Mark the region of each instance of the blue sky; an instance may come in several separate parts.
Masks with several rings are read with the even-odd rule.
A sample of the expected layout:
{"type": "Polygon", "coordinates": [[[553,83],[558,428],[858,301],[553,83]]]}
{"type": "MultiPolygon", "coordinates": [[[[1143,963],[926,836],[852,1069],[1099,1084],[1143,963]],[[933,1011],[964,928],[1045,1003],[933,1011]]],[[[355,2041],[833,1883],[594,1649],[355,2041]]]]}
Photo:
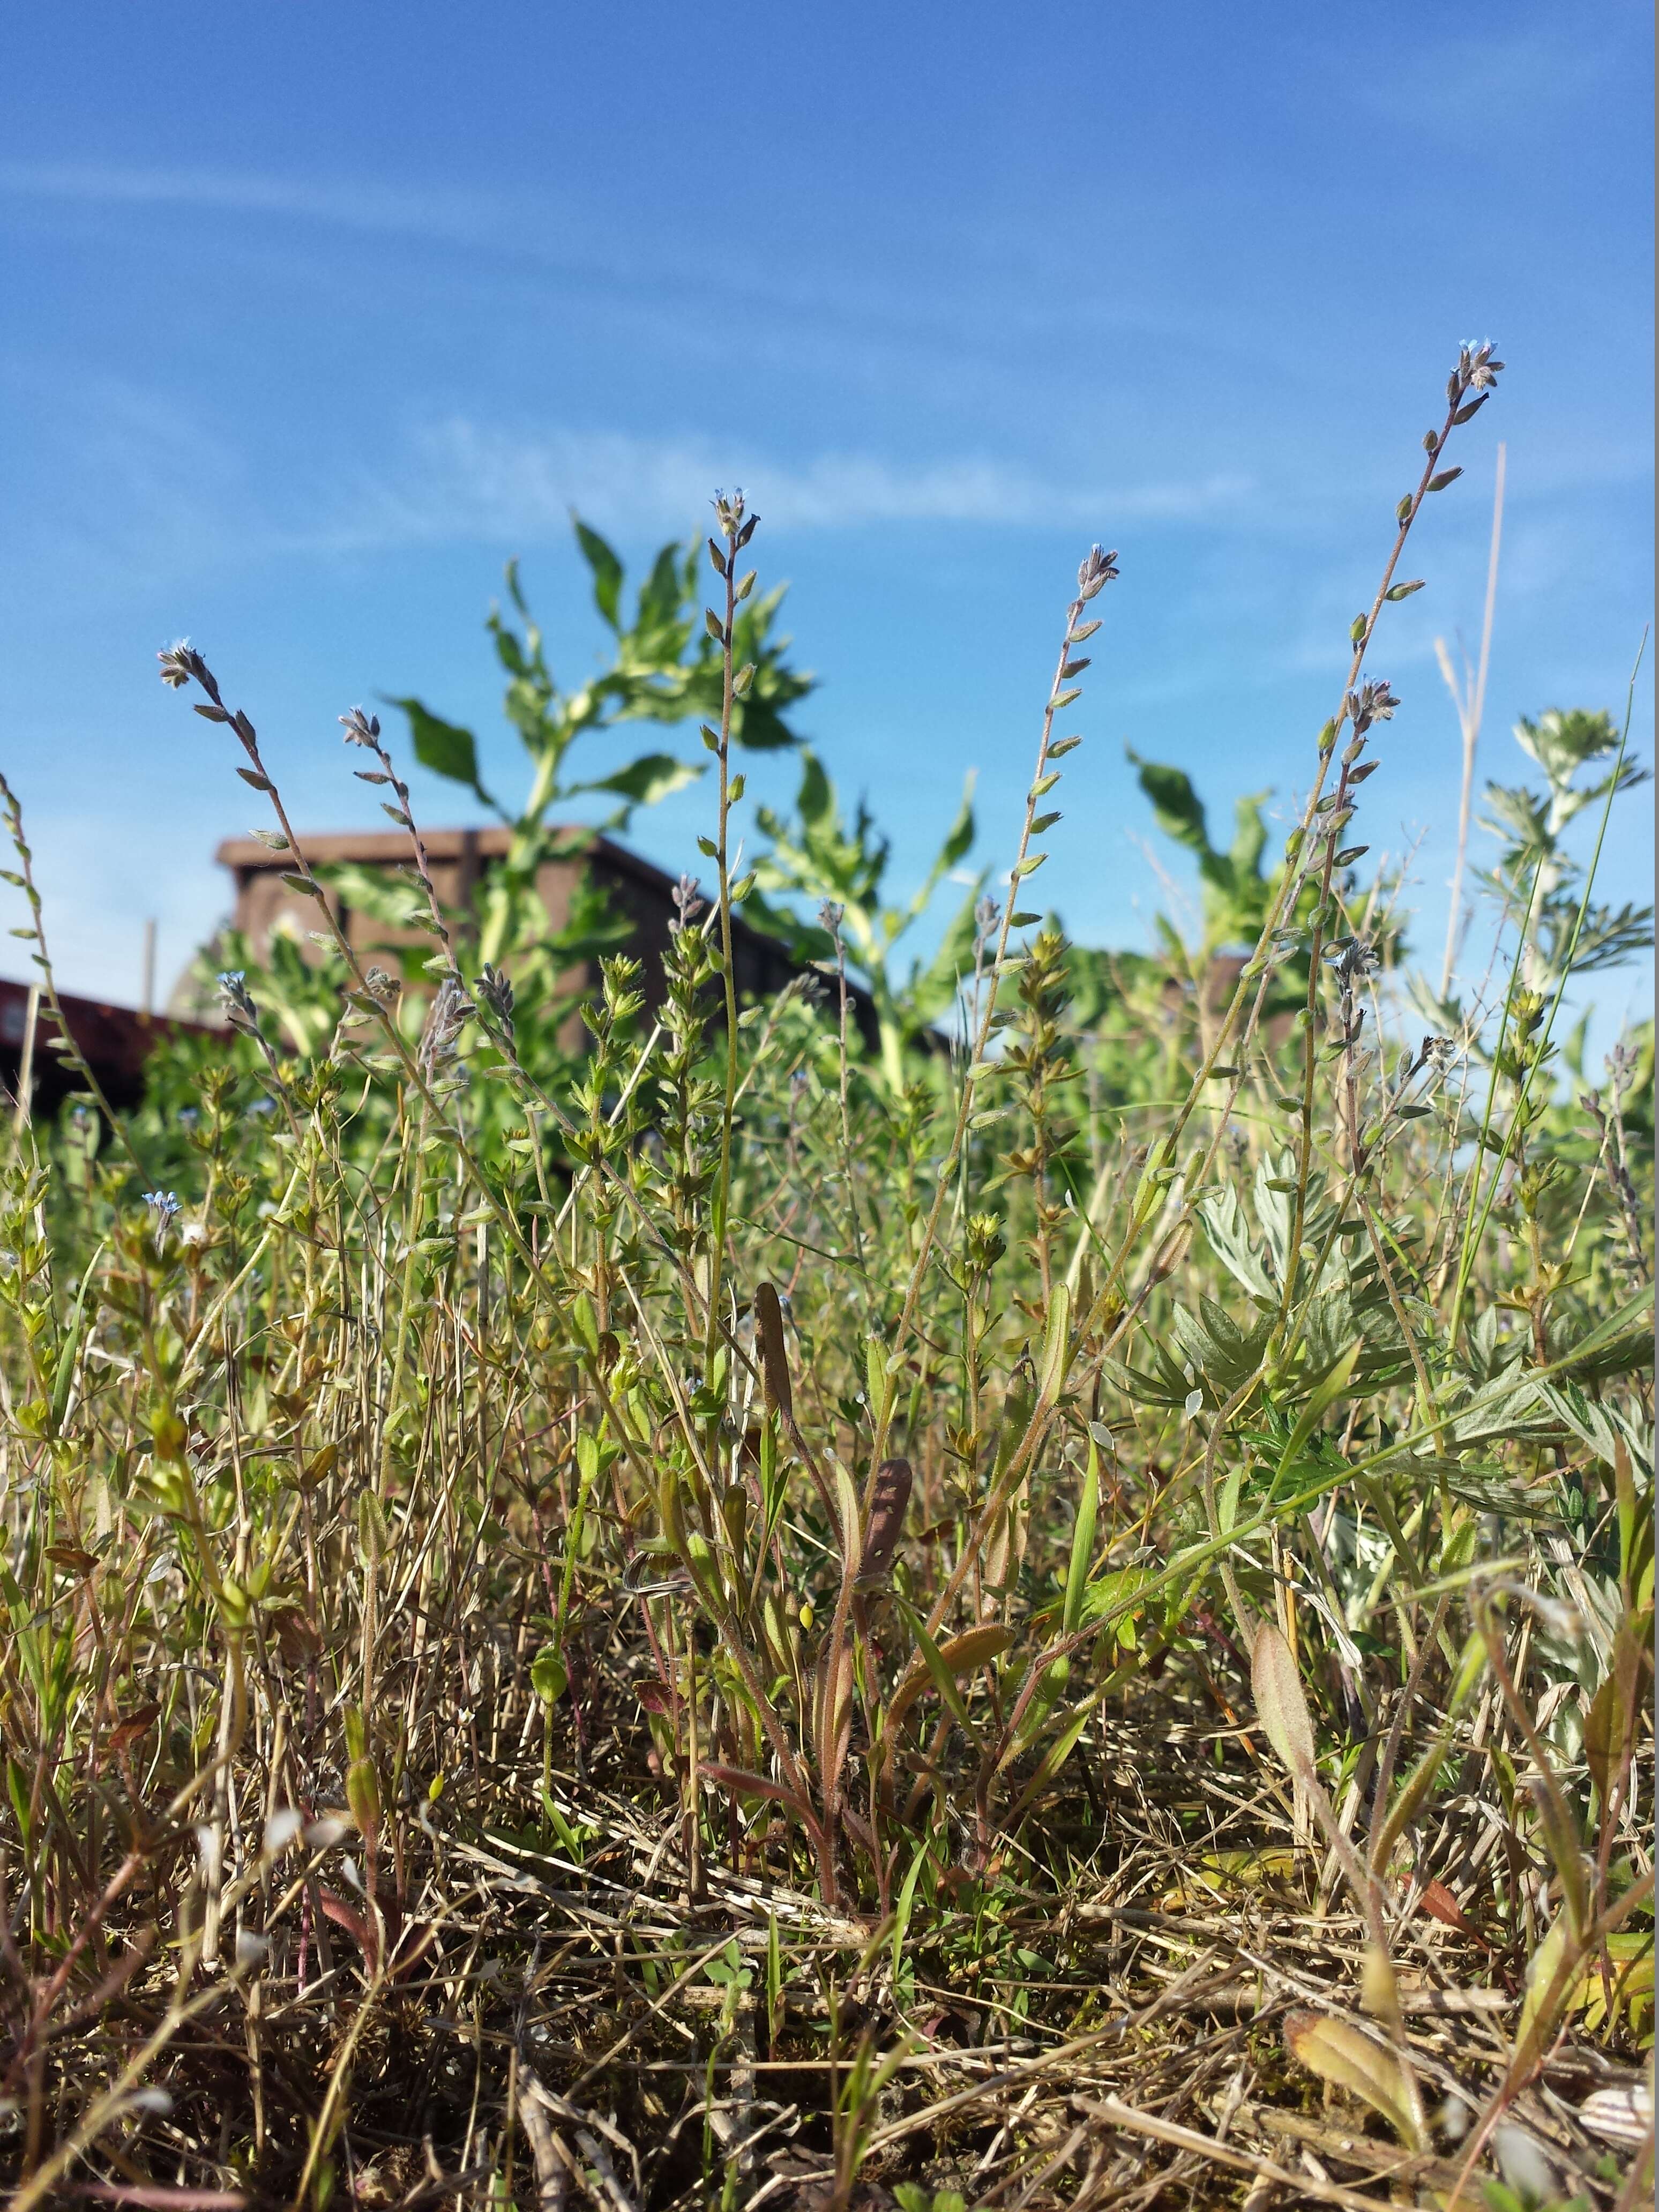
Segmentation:
{"type": "MultiPolygon", "coordinates": [[[[800,719],[849,796],[862,789],[893,834],[897,879],[920,877],[969,767],[979,769],[980,859],[1006,860],[1070,577],[1091,538],[1120,550],[1044,890],[1083,940],[1135,945],[1189,874],[1155,835],[1123,746],[1187,766],[1223,828],[1238,793],[1272,785],[1288,810],[1346,665],[1346,625],[1369,597],[1459,339],[1493,336],[1510,367],[1407,560],[1430,586],[1393,615],[1373,663],[1402,696],[1364,823],[1374,849],[1413,850],[1425,951],[1440,944],[1460,750],[1432,641],[1479,636],[1496,442],[1508,444],[1509,498],[1482,772],[1516,777],[1512,720],[1549,705],[1620,705],[1651,600],[1650,20],[1636,5],[1320,8],[817,7],[743,16],[662,7],[289,5],[261,9],[83,1],[11,16],[0,100],[1,380],[11,433],[0,453],[0,760],[26,803],[66,985],[133,999],[143,915],[157,916],[165,977],[226,906],[213,845],[258,819],[222,739],[155,681],[155,648],[187,632],[252,713],[302,825],[378,819],[343,757],[334,717],[354,701],[407,690],[479,730],[492,779],[514,780],[482,619],[515,552],[562,674],[583,674],[599,644],[564,518],[573,502],[637,562],[702,524],[712,487],[741,482],[763,516],[762,575],[787,580],[798,658],[824,678],[800,719]]],[[[707,799],[696,791],[637,822],[637,842],[670,866],[689,862],[707,799]]],[[[1648,808],[1637,801],[1610,841],[1609,888],[1643,897],[1652,876],[1648,808]]],[[[416,776],[427,822],[466,819],[464,793],[416,776]]],[[[1623,975],[1601,987],[1610,1012],[1646,991],[1623,975]]],[[[788,769],[768,766],[750,792],[787,796],[788,769]]]]}

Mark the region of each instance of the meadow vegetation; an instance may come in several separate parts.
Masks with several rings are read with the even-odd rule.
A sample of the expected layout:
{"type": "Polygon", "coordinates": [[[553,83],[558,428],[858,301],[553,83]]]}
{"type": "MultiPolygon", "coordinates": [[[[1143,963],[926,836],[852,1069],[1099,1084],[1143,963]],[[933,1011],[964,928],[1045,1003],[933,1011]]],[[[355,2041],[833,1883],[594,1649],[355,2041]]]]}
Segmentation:
{"type": "MultiPolygon", "coordinates": [[[[0,1185],[1,1607],[0,2020],[11,2204],[904,2207],[1636,2204],[1652,2186],[1652,1028],[1626,1036],[1598,1079],[1567,1013],[1647,939],[1648,914],[1599,902],[1590,842],[1638,773],[1607,715],[1564,710],[1521,726],[1530,781],[1488,793],[1499,845],[1453,988],[1414,973],[1399,866],[1364,865],[1398,702],[1374,658],[1502,364],[1463,349],[1406,495],[1287,840],[1246,799],[1225,851],[1180,770],[1136,763],[1163,830],[1197,857],[1202,922],[1134,957],[1073,946],[1041,899],[1088,670],[1109,647],[1114,554],[1086,555],[1036,706],[1028,799],[926,960],[901,942],[974,848],[967,799],[915,900],[895,900],[880,830],[804,751],[798,800],[740,863],[732,834],[747,750],[795,744],[788,713],[809,690],[750,566],[757,517],[722,496],[706,544],[666,551],[635,598],[604,540],[581,535],[613,649],[603,675],[562,690],[517,586],[491,629],[529,772],[524,802],[497,803],[471,732],[402,700],[415,755],[512,826],[513,850],[464,913],[436,899],[393,739],[360,708],[342,718],[352,761],[410,839],[404,878],[322,881],[227,666],[179,645],[161,667],[262,799],[318,939],[219,951],[228,1030],[159,1053],[146,1107],[122,1117],[89,1094],[47,1127],[18,1106],[0,1185]],[[684,880],[659,997],[594,902],[551,935],[534,885],[578,795],[606,793],[621,821],[690,773],[668,752],[614,764],[629,723],[696,721],[708,757],[702,883],[684,880]],[[730,952],[738,913],[791,937],[803,971],[775,1002],[738,1004],[730,952]],[[380,965],[356,953],[330,918],[337,890],[388,926],[380,965]],[[599,957],[581,1054],[567,1050],[577,963],[599,957]],[[871,994],[873,1042],[848,1006],[849,974],[871,994]]],[[[50,928],[10,792],[22,927],[51,1005],[50,928]]]]}

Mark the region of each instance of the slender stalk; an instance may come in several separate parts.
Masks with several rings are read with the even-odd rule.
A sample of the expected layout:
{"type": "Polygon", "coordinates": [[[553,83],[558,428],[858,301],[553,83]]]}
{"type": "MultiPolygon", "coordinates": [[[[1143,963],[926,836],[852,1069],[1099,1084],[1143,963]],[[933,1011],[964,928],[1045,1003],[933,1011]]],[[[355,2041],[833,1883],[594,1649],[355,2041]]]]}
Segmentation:
{"type": "Polygon", "coordinates": [[[861,1277],[867,1273],[862,1225],[857,1192],[850,1108],[849,990],[845,945],[842,934],[842,910],[828,902],[820,911],[820,921],[830,929],[836,950],[838,987],[838,1085],[842,1165],[854,1259],[861,1277]]]}
{"type": "MultiPolygon", "coordinates": [[[[1448,1329],[1448,1345],[1456,1345],[1473,1267],[1496,1199],[1502,1172],[1530,1097],[1534,1077],[1546,1061],[1551,1035],[1573,966],[1602,851],[1613,802],[1619,791],[1627,751],[1637,669],[1632,670],[1623,726],[1571,933],[1537,1050],[1518,1086],[1509,1130],[1497,1152],[1484,1203],[1476,1212],[1497,1089],[1496,1061],[1487,1094],[1480,1141],[1470,1170],[1470,1199],[1448,1329]]],[[[1522,967],[1518,952],[1505,1001],[1498,1051],[1500,1055],[1522,967]]],[[[1523,948],[1545,863],[1540,855],[1521,932],[1520,945],[1523,948]]]]}
{"type": "MultiPolygon", "coordinates": [[[[975,906],[975,988],[958,1000],[965,1061],[884,1061],[862,1089],[840,948],[886,945],[885,848],[821,780],[803,803],[796,896],[846,901],[838,943],[839,1006],[818,1011],[799,982],[744,1011],[736,982],[742,800],[733,740],[766,735],[778,660],[732,572],[749,523],[732,501],[711,540],[724,589],[684,653],[697,562],[659,568],[599,694],[554,708],[538,642],[507,651],[526,724],[700,711],[720,787],[704,846],[720,890],[678,885],[659,999],[626,955],[605,961],[581,1065],[553,1036],[559,994],[524,883],[482,974],[372,716],[346,718],[360,763],[407,838],[426,960],[422,1024],[320,884],[275,795],[293,888],[318,901],[319,967],[277,949],[239,1038],[164,1046],[166,1075],[128,1125],[167,1188],[136,1208],[89,1116],[0,1156],[0,2090],[18,2104],[14,2178],[39,2202],[87,2190],[239,2202],[362,2194],[368,2160],[436,2188],[524,2187],[507,2140],[533,2092],[538,2185],[646,2203],[702,2127],[702,2188],[736,2204],[763,2136],[830,2144],[849,2201],[866,2150],[915,2138],[916,2185],[937,2193],[926,2136],[978,2098],[1026,2116],[976,2166],[975,2199],[1012,2203],[1033,2180],[1027,2139],[1064,2100],[1067,2053],[1113,2042],[1146,2080],[1189,2092],[1212,2046],[1184,2033],[1216,1948],[1250,1973],[1293,1970],[1323,2018],[1288,2040],[1318,2074],[1359,2008],[1386,2026],[1401,2074],[1395,2124],[1420,2148],[1414,2087],[1431,2022],[1402,2021],[1388,1952],[1421,1901],[1452,1979],[1474,1991],[1528,1979],[1508,2067],[1489,2069],[1492,2120],[1559,2033],[1578,2039],[1599,1978],[1596,2042],[1633,2064],[1641,2021],[1607,1905],[1621,1863],[1647,1894],[1646,1471],[1632,1463],[1648,1411],[1620,1224],[1647,1177],[1645,1061],[1620,1051],[1598,1147],[1543,1104],[1550,1020],[1526,972],[1492,1010],[1499,1058],[1473,1171],[1445,1038],[1402,1046],[1384,1024],[1395,869],[1351,877],[1351,832],[1392,695],[1363,672],[1394,567],[1352,631],[1352,674],[1277,878],[1245,854],[1271,929],[1224,1005],[1173,945],[1165,959],[1098,963],[1024,911],[1112,562],[1084,567],[1051,684],[1006,902],[975,906]],[[912,2007],[972,2005],[991,2072],[941,2103],[935,2052],[905,2053],[912,2007]],[[1534,1632],[1577,1644],[1589,1794],[1548,1765],[1558,1668],[1534,1632]],[[1306,1899],[1246,1889],[1219,1846],[1322,1842],[1306,1899]],[[1092,2039],[1073,2032],[1100,2000],[1053,1952],[1054,1930],[1111,1940],[1111,2018],[1092,2039]],[[1284,1047],[1284,967],[1317,899],[1311,987],[1299,967],[1291,1010],[1319,1020],[1310,1114],[1307,1036],[1284,1047]],[[616,2017],[557,2093],[537,2085],[525,2056],[616,2017]],[[816,2070],[799,1999],[832,2002],[830,2056],[816,2070]],[[764,2054],[739,2027],[765,1942],[764,2054]],[[1534,1881],[1540,1844],[1571,1892],[1571,1929],[1534,1881]],[[892,2128],[868,2132],[890,2063],[907,2073],[892,2128]],[[788,2073],[793,2111],[753,2095],[757,2064],[788,2073]],[[1212,1698],[1224,1725],[1194,1737],[1171,1717],[1212,1698]],[[1265,1735],[1298,1785],[1297,1803],[1261,1772],[1265,1735]],[[1517,1639],[1490,1610],[1508,1592],[1530,1608],[1517,1639]],[[1163,1985],[1164,1928],[1196,1963],[1163,1985]],[[1206,1838],[1188,1826],[1193,1792],[1224,1822],[1206,1838]],[[997,2050],[1038,2041],[1045,2054],[1002,2072],[997,2050]],[[1297,1949],[1311,1901],[1333,1940],[1297,1949]]],[[[1501,947],[1517,921],[1536,961],[1623,945],[1640,933],[1506,862],[1501,947]]],[[[167,656],[243,748],[241,773],[269,790],[252,728],[186,647],[167,656]]],[[[1088,2195],[1088,2129],[1073,2130],[1037,2179],[1088,2195]]],[[[1467,419],[1490,359],[1459,362],[1450,428],[1467,419]]],[[[586,542],[602,612],[614,616],[619,564],[586,542]]],[[[1256,2084],[1266,2104],[1304,2100],[1277,2059],[1256,2084]]],[[[1396,508],[1396,561],[1433,475],[1396,508]]],[[[878,962],[895,1024],[915,1004],[878,962]]]]}
{"type": "MultiPolygon", "coordinates": [[[[1179,1138],[1202,1102],[1221,1055],[1237,1039],[1241,1062],[1261,1019],[1272,978],[1271,945],[1293,912],[1305,878],[1305,850],[1322,812],[1329,766],[1384,605],[1394,592],[1414,587],[1393,581],[1407,540],[1426,499],[1446,476],[1440,467],[1451,430],[1471,416],[1503,364],[1490,362],[1490,347],[1473,355],[1465,347],[1448,383],[1448,410],[1440,430],[1424,439],[1427,459],[1415,489],[1402,499],[1397,510],[1396,536],[1369,610],[1352,625],[1353,652],[1336,714],[1322,732],[1318,769],[1297,829],[1286,844],[1287,864],[1250,960],[1245,963],[1213,1039],[1177,1109],[1173,1124],[1149,1160],[1129,1212],[1129,1220],[1079,1334],[1091,1334],[1118,1299],[1127,1266],[1149,1224],[1164,1210],[1165,1184],[1172,1176],[1179,1138]],[[1468,398],[1477,376],[1482,380],[1474,400],[1468,398]]],[[[1188,1183],[1201,1187],[1214,1164],[1226,1122],[1244,1078],[1235,1074],[1206,1151],[1188,1183]]],[[[1319,945],[1316,942],[1310,963],[1310,998],[1317,983],[1319,945]]],[[[1304,1183],[1308,1154],[1304,1146],[1302,1177],[1304,1183]]]]}
{"type": "MultiPolygon", "coordinates": [[[[1067,608],[1066,628],[1041,726],[1034,777],[1027,795],[1015,860],[1011,868],[985,990],[963,1073],[952,1129],[892,1335],[890,1358],[897,1358],[908,1342],[932,1259],[939,1224],[973,1115],[978,1080],[987,1069],[985,1056],[996,1012],[1000,985],[1007,972],[1007,949],[1022,883],[1042,862],[1030,850],[1040,805],[1058,777],[1053,773],[1055,716],[1078,696],[1064,689],[1071,674],[1080,672],[1088,661],[1072,661],[1075,650],[1099,625],[1080,625],[1085,607],[1117,574],[1116,556],[1096,545],[1079,568],[1079,593],[1067,608]]],[[[874,1410],[873,1464],[884,1456],[895,1394],[890,1384],[880,1407],[874,1410]]]]}
{"type": "Polygon", "coordinates": [[[20,1053],[16,1101],[13,1121],[13,1146],[21,1146],[23,1134],[32,1118],[35,1052],[42,986],[37,981],[30,982],[25,1004],[24,1029],[20,1053]]]}
{"type": "Polygon", "coordinates": [[[728,845],[732,789],[730,756],[734,713],[740,684],[752,678],[752,669],[739,675],[733,664],[737,606],[753,585],[753,572],[740,588],[736,573],[737,554],[749,544],[759,517],[746,517],[741,491],[730,500],[716,500],[718,526],[726,547],[723,556],[710,541],[710,550],[724,580],[724,617],[718,624],[722,678],[720,722],[717,734],[718,820],[715,852],[726,1033],[719,1162],[713,1198],[709,1237],[709,1268],[705,1358],[711,1374],[721,1329],[721,1286],[731,1194],[733,1119],[739,1074],[740,1042],[733,947],[732,882],[728,845]]]}
{"type": "MultiPolygon", "coordinates": [[[[1355,623],[1354,655],[1341,708],[1323,735],[1320,781],[1305,812],[1296,859],[1301,860],[1322,811],[1328,811],[1334,826],[1345,819],[1345,803],[1366,768],[1357,771],[1358,751],[1371,716],[1367,708],[1380,689],[1374,684],[1355,688],[1409,532],[1441,471],[1447,445],[1467,407],[1479,406],[1485,394],[1468,404],[1469,382],[1461,363],[1449,384],[1447,410],[1439,433],[1425,439],[1426,459],[1415,492],[1402,502],[1395,544],[1370,611],[1355,623]],[[1324,800],[1320,788],[1345,722],[1352,724],[1355,735],[1342,756],[1334,803],[1324,800]]],[[[1297,1179],[1279,1326],[1285,1326],[1293,1298],[1313,1158],[1313,1120],[1322,967],[1328,920],[1333,911],[1332,880],[1340,840],[1334,828],[1325,841],[1318,876],[1318,898],[1310,930],[1309,984],[1304,1012],[1303,1068],[1297,1179]]],[[[1391,714],[1394,704],[1384,684],[1374,712],[1378,718],[1391,714]]],[[[1286,869],[1286,882],[1296,880],[1296,869],[1286,869]]]]}
{"type": "Polygon", "coordinates": [[[1506,444],[1498,443],[1493,512],[1478,671],[1467,696],[1460,697],[1443,641],[1437,637],[1436,650],[1442,673],[1458,713],[1462,744],[1457,848],[1450,888],[1447,929],[1438,996],[1444,1002],[1449,993],[1462,923],[1462,890],[1471,821],[1472,795],[1476,753],[1483,716],[1494,616],[1504,510],[1506,465],[1506,444]]]}
{"type": "Polygon", "coordinates": [[[134,1169],[142,1176],[143,1166],[131,1140],[125,1118],[116,1115],[88,1060],[75,1040],[60,1000],[44,929],[44,907],[33,875],[32,850],[24,836],[21,804],[6,779],[0,775],[0,804],[21,872],[0,872],[24,893],[32,915],[28,929],[16,933],[31,938],[35,947],[34,960],[40,971],[39,981],[32,987],[28,1007],[28,1033],[25,1042],[31,1089],[40,994],[44,994],[57,1027],[60,1048],[88,1091],[134,1169]]]}

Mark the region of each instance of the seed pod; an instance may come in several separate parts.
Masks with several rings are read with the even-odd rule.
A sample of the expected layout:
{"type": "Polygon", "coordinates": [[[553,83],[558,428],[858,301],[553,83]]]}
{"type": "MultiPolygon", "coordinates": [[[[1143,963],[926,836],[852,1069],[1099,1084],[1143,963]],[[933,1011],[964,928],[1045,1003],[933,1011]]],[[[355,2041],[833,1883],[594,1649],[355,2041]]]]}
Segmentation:
{"type": "Polygon", "coordinates": [[[886,1582],[899,1538],[913,1488],[913,1474],[908,1460],[896,1458],[882,1462],[876,1473],[864,1548],[858,1578],[860,1584],[868,1586],[886,1582]]]}
{"type": "Polygon", "coordinates": [[[679,1494],[679,1477],[671,1466],[665,1469],[659,1487],[659,1511],[662,1532],[677,1554],[684,1561],[688,1557],[688,1540],[679,1494]]]}
{"type": "Polygon", "coordinates": [[[753,1299],[757,1333],[762,1356],[764,1400],[769,1411],[778,1411],[787,1419],[793,1419],[793,1388],[787,1359],[781,1310],[778,1292],[769,1281],[758,1285],[753,1299]]]}
{"type": "Polygon", "coordinates": [[[749,1497],[746,1489],[740,1483],[733,1485],[721,1501],[721,1516],[728,1539],[734,1553],[740,1560],[744,1556],[748,1517],[749,1497]]]}

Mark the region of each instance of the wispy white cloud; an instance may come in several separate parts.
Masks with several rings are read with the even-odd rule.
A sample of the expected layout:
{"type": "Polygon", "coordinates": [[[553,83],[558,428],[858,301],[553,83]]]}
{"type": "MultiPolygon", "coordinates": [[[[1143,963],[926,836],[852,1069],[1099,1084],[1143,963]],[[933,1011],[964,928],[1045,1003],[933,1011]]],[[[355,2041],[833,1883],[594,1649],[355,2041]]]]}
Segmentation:
{"type": "Polygon", "coordinates": [[[1419,129],[1468,147],[1472,163],[1494,117],[1516,121],[1559,114],[1595,91],[1610,66],[1609,42],[1597,40],[1593,19],[1560,19],[1516,26],[1504,33],[1449,32],[1437,39],[1410,43],[1408,67],[1397,40],[1382,66],[1365,73],[1358,88],[1360,101],[1395,125],[1419,129]]]}
{"type": "Polygon", "coordinates": [[[134,567],[172,571],[233,555],[239,543],[256,545],[270,528],[258,485],[244,445],[193,408],[155,388],[100,368],[53,377],[42,368],[0,358],[0,398],[20,432],[0,462],[0,495],[15,518],[8,551],[32,577],[73,571],[79,584],[129,581],[134,567]]]}
{"type": "Polygon", "coordinates": [[[1035,471],[988,458],[962,457],[908,465],[861,452],[830,453],[793,464],[698,437],[657,440],[617,433],[501,428],[457,416],[422,428],[414,437],[408,465],[374,480],[337,526],[342,543],[364,544],[478,538],[528,543],[565,533],[572,507],[616,530],[682,530],[703,510],[716,484],[740,484],[773,526],[808,530],[838,529],[874,521],[980,524],[1024,527],[1073,523],[1109,534],[1124,521],[1184,519],[1236,502],[1251,489],[1249,479],[1235,476],[1121,485],[1054,483],[1035,471]]]}
{"type": "Polygon", "coordinates": [[[856,447],[785,459],[753,444],[691,431],[665,437],[565,426],[507,425],[459,415],[389,428],[369,452],[254,450],[221,422],[107,373],[53,387],[0,365],[0,386],[29,427],[28,450],[48,458],[56,497],[35,511],[29,558],[52,566],[72,559],[82,576],[122,576],[136,562],[173,572],[201,564],[472,544],[517,550],[566,539],[572,509],[620,536],[694,534],[716,486],[741,486],[773,528],[827,532],[875,523],[1014,528],[1062,526],[1113,539],[1133,526],[1236,514],[1253,488],[1243,474],[1114,483],[1100,477],[1056,482],[1038,464],[981,453],[907,461],[856,447]]]}
{"type": "MultiPolygon", "coordinates": [[[[578,189],[471,190],[355,175],[349,182],[301,174],[76,162],[0,162],[0,204],[85,210],[113,217],[155,213],[267,219],[277,229],[354,232],[375,240],[406,240],[415,247],[459,248],[471,275],[493,262],[530,266],[611,290],[620,301],[645,301],[684,320],[692,308],[709,322],[707,282],[694,265],[694,236],[654,218],[648,231],[620,228],[614,209],[598,210],[578,189]]],[[[896,298],[917,305],[868,273],[831,282],[744,250],[740,243],[728,254],[720,287],[726,307],[738,298],[781,312],[823,321],[893,311],[896,298]]]]}
{"type": "Polygon", "coordinates": [[[504,210],[499,199],[488,195],[426,189],[356,178],[348,185],[252,173],[126,167],[82,162],[0,162],[0,195],[21,199],[102,207],[173,208],[306,219],[356,229],[468,240],[492,232],[504,210]]]}
{"type": "MultiPolygon", "coordinates": [[[[959,384],[968,360],[989,357],[1010,334],[1055,331],[1048,241],[1024,238],[1013,253],[986,234],[957,238],[963,259],[950,277],[939,268],[926,288],[895,279],[868,254],[824,267],[777,256],[738,239],[725,248],[716,312],[702,269],[699,234],[654,206],[643,224],[592,198],[578,182],[557,188],[460,189],[393,179],[324,177],[211,168],[38,161],[0,162],[0,205],[80,210],[112,218],[153,213],[257,219],[294,233],[335,231],[445,250],[475,286],[492,267],[518,281],[524,266],[608,292],[622,312],[672,326],[677,343],[728,346],[730,311],[740,302],[756,319],[745,331],[751,350],[794,352],[808,338],[816,367],[830,356],[856,376],[891,376],[895,357],[920,356],[945,367],[959,384]]],[[[1199,321],[1115,287],[1109,301],[1073,290],[1066,297],[1066,321],[1187,346],[1214,345],[1214,335],[1199,321]]]]}

